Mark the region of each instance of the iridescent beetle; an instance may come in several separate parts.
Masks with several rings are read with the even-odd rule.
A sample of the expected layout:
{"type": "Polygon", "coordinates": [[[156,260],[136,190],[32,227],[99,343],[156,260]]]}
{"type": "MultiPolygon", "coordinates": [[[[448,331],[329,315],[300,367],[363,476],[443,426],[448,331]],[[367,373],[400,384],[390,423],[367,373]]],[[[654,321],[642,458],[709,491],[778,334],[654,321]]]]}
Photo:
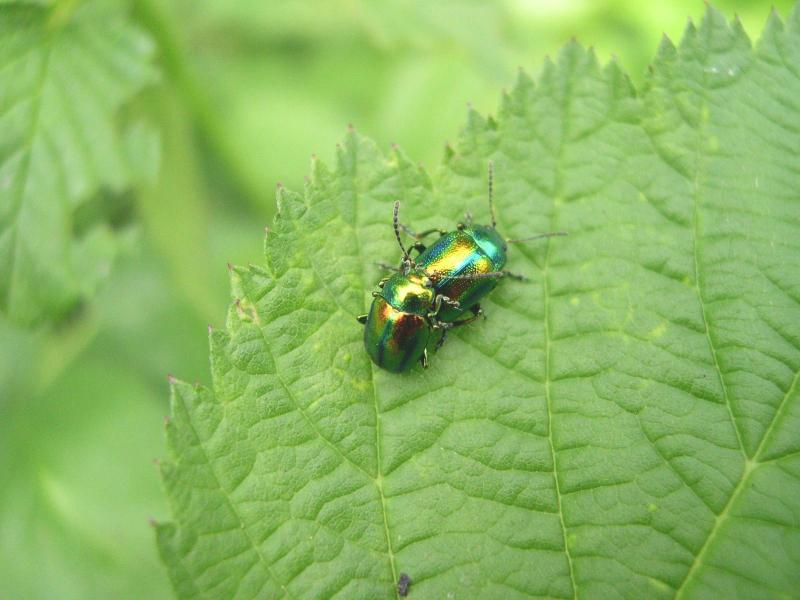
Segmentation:
{"type": "Polygon", "coordinates": [[[495,288],[500,278],[505,277],[521,280],[526,278],[504,269],[506,263],[508,244],[525,242],[557,236],[566,236],[567,232],[551,232],[518,239],[504,239],[496,229],[496,216],[493,199],[493,162],[488,163],[488,196],[491,225],[473,225],[471,215],[467,212],[464,223],[458,223],[455,231],[448,232],[440,229],[432,229],[416,234],[407,228],[402,228],[418,241],[411,248],[420,253],[415,261],[417,268],[422,270],[433,282],[435,292],[458,302],[444,307],[436,316],[444,333],[437,344],[437,348],[443,344],[448,328],[469,324],[483,314],[479,302],[495,288]],[[437,232],[441,236],[427,249],[421,242],[422,238],[437,232]],[[471,317],[464,319],[460,318],[468,312],[472,313],[471,317]]]}
{"type": "Polygon", "coordinates": [[[427,347],[430,340],[431,330],[441,328],[437,315],[445,305],[457,308],[458,302],[436,292],[431,279],[425,272],[417,267],[402,243],[398,219],[399,201],[394,204],[393,224],[395,235],[403,254],[401,266],[394,275],[383,279],[378,283],[379,290],[373,292],[373,302],[369,313],[358,317],[359,322],[365,324],[364,342],[368,354],[375,364],[394,373],[407,370],[418,361],[426,368],[428,363],[427,347]]]}
{"type": "Polygon", "coordinates": [[[564,232],[552,232],[519,239],[503,239],[496,229],[496,219],[493,201],[493,165],[489,162],[488,190],[491,225],[473,225],[470,214],[451,232],[439,229],[430,229],[417,234],[398,222],[399,201],[395,203],[393,223],[396,237],[403,253],[400,269],[381,265],[398,273],[379,282],[380,292],[373,292],[374,300],[369,314],[358,317],[359,321],[366,324],[365,347],[372,360],[381,367],[397,372],[407,370],[418,360],[427,367],[427,347],[432,329],[442,329],[442,334],[436,345],[436,350],[443,344],[449,329],[471,323],[483,314],[479,302],[496,286],[499,279],[506,276],[521,280],[525,278],[505,270],[507,245],[549,237],[568,235],[564,232]],[[400,228],[417,240],[411,248],[420,254],[413,261],[401,242],[400,228]],[[434,233],[439,233],[441,237],[428,248],[420,240],[434,233]],[[462,319],[468,310],[472,315],[462,319]]]}

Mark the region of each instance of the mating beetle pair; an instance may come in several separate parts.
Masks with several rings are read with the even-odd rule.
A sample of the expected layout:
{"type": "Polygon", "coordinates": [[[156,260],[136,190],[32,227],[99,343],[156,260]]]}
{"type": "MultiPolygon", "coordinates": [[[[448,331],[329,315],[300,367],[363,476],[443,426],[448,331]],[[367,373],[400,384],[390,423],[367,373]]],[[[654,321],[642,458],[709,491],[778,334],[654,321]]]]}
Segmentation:
{"type": "Polygon", "coordinates": [[[443,345],[448,329],[469,324],[483,314],[479,301],[494,288],[501,277],[524,278],[505,270],[507,244],[567,234],[563,232],[546,233],[518,240],[503,239],[497,231],[493,199],[493,169],[490,161],[488,178],[489,204],[492,225],[473,225],[470,215],[451,232],[435,229],[415,233],[398,222],[399,201],[395,202],[393,218],[394,233],[403,254],[400,268],[382,265],[396,273],[379,281],[369,313],[356,318],[365,325],[364,341],[367,352],[376,365],[393,372],[405,372],[419,360],[425,368],[428,363],[427,349],[433,330],[441,330],[442,334],[436,345],[436,350],[443,345]],[[410,249],[418,252],[416,259],[412,259],[401,238],[401,229],[416,240],[410,249]],[[421,240],[435,232],[441,236],[427,248],[421,240]]]}

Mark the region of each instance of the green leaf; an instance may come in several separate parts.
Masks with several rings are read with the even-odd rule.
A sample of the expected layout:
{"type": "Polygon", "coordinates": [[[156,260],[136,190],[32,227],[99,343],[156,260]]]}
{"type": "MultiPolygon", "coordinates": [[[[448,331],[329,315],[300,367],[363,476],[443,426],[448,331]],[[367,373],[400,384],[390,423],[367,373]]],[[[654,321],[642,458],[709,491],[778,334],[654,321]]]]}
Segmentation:
{"type": "Polygon", "coordinates": [[[10,4],[0,7],[0,221],[0,310],[16,323],[29,324],[60,318],[82,299],[91,296],[99,281],[107,274],[118,247],[106,213],[110,208],[86,205],[100,190],[117,194],[127,189],[133,176],[127,163],[124,142],[113,121],[119,107],[152,78],[154,73],[148,63],[152,49],[150,41],[128,23],[126,16],[111,2],[85,3],[71,13],[74,3],[59,3],[51,9],[39,6],[10,4]]]}
{"type": "Polygon", "coordinates": [[[121,361],[106,347],[86,352],[44,395],[9,404],[0,402],[0,580],[4,598],[59,598],[65,600],[96,598],[169,598],[169,582],[159,568],[146,521],[165,511],[165,507],[151,460],[164,447],[158,431],[162,408],[153,389],[128,367],[133,361],[121,361]],[[98,401],[97,389],[104,389],[103,403],[98,401]]]}
{"type": "Polygon", "coordinates": [[[784,24],[773,14],[755,50],[740,27],[710,8],[699,28],[690,25],[678,49],[665,39],[645,88],[638,92],[614,62],[601,68],[592,54],[573,42],[545,66],[536,84],[524,74],[491,120],[472,112],[459,143],[432,178],[396,150],[387,159],[368,141],[351,132],[338,152],[335,170],[315,161],[304,195],[278,190],[279,215],[265,245],[266,264],[232,269],[234,301],[224,329],[211,331],[212,388],[174,381],[163,476],[175,521],[158,525],[158,545],[179,597],[393,598],[400,572],[412,577],[410,598],[790,597],[800,586],[800,190],[800,11],[784,24]],[[418,228],[453,225],[465,209],[486,221],[486,167],[494,160],[498,229],[511,238],[564,228],[570,237],[512,247],[509,269],[529,275],[531,282],[504,281],[484,304],[489,319],[458,331],[434,357],[428,370],[393,376],[370,365],[355,316],[365,311],[380,273],[373,261],[397,258],[390,222],[392,200],[403,199],[403,220],[418,228]]]}

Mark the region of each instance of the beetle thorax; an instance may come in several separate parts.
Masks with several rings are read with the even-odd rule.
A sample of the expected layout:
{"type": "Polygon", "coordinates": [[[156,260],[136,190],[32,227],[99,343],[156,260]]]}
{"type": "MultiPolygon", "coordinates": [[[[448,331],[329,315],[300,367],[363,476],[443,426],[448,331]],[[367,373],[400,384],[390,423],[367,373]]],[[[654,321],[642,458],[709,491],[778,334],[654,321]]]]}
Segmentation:
{"type": "Polygon", "coordinates": [[[398,273],[390,277],[383,287],[381,295],[396,309],[400,311],[424,315],[429,311],[434,299],[434,291],[431,281],[426,275],[414,272],[406,274],[398,273]]]}
{"type": "Polygon", "coordinates": [[[507,244],[494,227],[481,225],[476,225],[466,231],[474,239],[476,243],[481,249],[492,261],[497,270],[502,269],[506,262],[506,256],[507,244]]]}

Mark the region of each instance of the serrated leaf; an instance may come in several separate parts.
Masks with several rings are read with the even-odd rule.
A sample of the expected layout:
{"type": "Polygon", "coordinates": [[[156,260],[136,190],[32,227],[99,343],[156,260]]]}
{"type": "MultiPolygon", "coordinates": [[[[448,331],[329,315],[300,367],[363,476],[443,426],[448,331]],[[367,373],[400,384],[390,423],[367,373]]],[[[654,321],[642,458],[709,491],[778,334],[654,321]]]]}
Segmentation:
{"type": "Polygon", "coordinates": [[[234,303],[224,329],[211,332],[212,389],[174,381],[164,478],[175,521],[158,527],[159,548],[179,597],[393,598],[400,572],[411,576],[410,598],[789,597],[800,587],[800,236],[800,76],[800,12],[783,24],[774,14],[755,50],[739,26],[710,9],[699,27],[690,26],[679,48],[664,42],[645,89],[638,93],[616,65],[599,66],[591,52],[570,43],[534,82],[524,74],[492,120],[471,112],[461,140],[433,179],[396,151],[386,159],[370,142],[351,132],[330,171],[316,160],[303,196],[279,189],[279,216],[266,241],[264,265],[232,270],[234,303]],[[403,199],[403,219],[420,229],[453,224],[466,209],[486,220],[485,174],[488,160],[494,160],[498,228],[511,238],[564,228],[571,236],[512,249],[509,268],[530,275],[530,283],[503,282],[484,305],[489,319],[457,331],[425,370],[394,376],[370,365],[354,315],[364,312],[380,274],[372,261],[397,259],[389,218],[393,199],[403,199]]]}
{"type": "Polygon", "coordinates": [[[79,300],[91,295],[98,281],[107,274],[116,251],[113,232],[101,218],[80,230],[75,224],[75,212],[100,189],[121,192],[131,182],[124,145],[113,121],[119,107],[154,76],[148,61],[153,49],[150,41],[132,25],[114,3],[94,2],[81,5],[72,15],[66,3],[49,8],[32,5],[5,5],[0,8],[0,197],[0,311],[16,322],[26,324],[58,319],[79,300]]]}

